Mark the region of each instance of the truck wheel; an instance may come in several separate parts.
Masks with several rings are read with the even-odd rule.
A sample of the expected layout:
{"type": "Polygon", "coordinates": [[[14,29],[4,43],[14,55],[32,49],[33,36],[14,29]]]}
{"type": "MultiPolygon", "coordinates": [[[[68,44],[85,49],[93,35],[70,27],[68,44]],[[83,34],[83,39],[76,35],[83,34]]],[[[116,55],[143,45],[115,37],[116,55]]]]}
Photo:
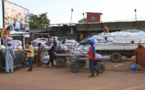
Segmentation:
{"type": "Polygon", "coordinates": [[[79,63],[80,67],[84,67],[86,65],[86,61],[79,61],[79,63]]]}
{"type": "Polygon", "coordinates": [[[95,65],[95,69],[100,71],[98,72],[101,74],[104,72],[105,68],[104,64],[102,63],[97,63],[99,64],[95,65]]]}
{"type": "Polygon", "coordinates": [[[122,59],[122,55],[120,53],[116,52],[115,52],[111,54],[111,57],[110,57],[113,62],[120,62],[122,59]]]}
{"type": "Polygon", "coordinates": [[[70,71],[74,73],[77,73],[80,69],[80,65],[76,62],[75,62],[71,64],[70,67],[70,71]]]}
{"type": "Polygon", "coordinates": [[[58,58],[56,61],[56,67],[61,68],[65,66],[65,60],[62,58],[58,58]]]}

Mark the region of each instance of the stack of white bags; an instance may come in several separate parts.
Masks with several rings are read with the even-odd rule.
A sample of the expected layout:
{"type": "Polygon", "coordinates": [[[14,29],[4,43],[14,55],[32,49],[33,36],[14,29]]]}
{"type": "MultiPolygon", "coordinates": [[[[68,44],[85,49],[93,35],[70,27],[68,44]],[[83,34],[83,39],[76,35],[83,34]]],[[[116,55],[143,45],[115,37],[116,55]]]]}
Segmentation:
{"type": "Polygon", "coordinates": [[[126,30],[128,31],[114,32],[115,36],[114,44],[115,43],[145,43],[145,32],[137,30],[126,30]]]}
{"type": "Polygon", "coordinates": [[[22,41],[18,40],[13,40],[12,39],[11,44],[14,50],[18,49],[22,49],[22,41]]]}
{"type": "Polygon", "coordinates": [[[93,38],[95,40],[95,44],[103,45],[108,44],[106,45],[111,44],[113,44],[114,38],[114,34],[110,33],[102,33],[99,35],[95,35],[90,38],[93,38]]]}
{"type": "MultiPolygon", "coordinates": [[[[11,43],[11,47],[15,50],[22,49],[22,41],[18,40],[12,40],[11,43]]],[[[4,45],[0,45],[0,50],[2,50],[6,47],[4,45]]],[[[0,41],[0,43],[1,43],[1,42],[0,41]]]]}
{"type": "Polygon", "coordinates": [[[95,40],[95,44],[99,45],[99,44],[103,45],[107,44],[106,45],[110,44],[119,43],[129,43],[127,44],[136,43],[145,43],[145,32],[137,30],[125,30],[118,32],[106,33],[102,33],[98,35],[95,35],[89,38],[93,38],[95,40]]]}
{"type": "Polygon", "coordinates": [[[69,39],[65,40],[65,44],[63,45],[67,46],[67,49],[70,50],[71,50],[78,46],[80,44],[75,40],[67,40],[69,39]]]}
{"type": "Polygon", "coordinates": [[[44,39],[38,38],[34,40],[33,41],[34,51],[38,51],[38,44],[41,43],[41,45],[45,46],[45,50],[49,49],[51,48],[47,46],[48,39],[44,39]]]}
{"type": "MultiPolygon", "coordinates": [[[[95,45],[106,45],[117,44],[124,43],[129,44],[134,43],[136,44],[141,43],[145,43],[145,32],[138,30],[123,30],[123,31],[108,33],[109,34],[103,33],[91,36],[90,38],[91,38],[95,40],[95,45]]],[[[88,52],[89,50],[90,45],[88,44],[84,44],[86,45],[77,46],[73,52],[72,50],[72,53],[79,54],[84,54],[88,52]]]]}

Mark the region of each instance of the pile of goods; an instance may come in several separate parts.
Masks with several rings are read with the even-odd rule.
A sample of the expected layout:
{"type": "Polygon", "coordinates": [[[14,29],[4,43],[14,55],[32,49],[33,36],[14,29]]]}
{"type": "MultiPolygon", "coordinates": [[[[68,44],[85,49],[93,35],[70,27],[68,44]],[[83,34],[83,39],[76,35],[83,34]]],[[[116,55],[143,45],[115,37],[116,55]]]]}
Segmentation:
{"type": "Polygon", "coordinates": [[[95,35],[90,38],[93,38],[95,40],[95,44],[102,44],[100,45],[104,44],[108,44],[106,45],[111,44],[113,44],[114,38],[114,34],[110,33],[103,33],[99,35],[95,35]]]}
{"type": "MultiPolygon", "coordinates": [[[[14,50],[16,51],[16,50],[22,50],[22,41],[19,40],[13,40],[13,38],[12,37],[6,37],[4,41],[4,45],[0,45],[0,50],[3,50],[4,48],[9,45],[6,43],[11,42],[11,45],[14,50]]],[[[2,41],[0,40],[0,41],[2,41]]],[[[0,43],[1,43],[1,42],[0,43]]]]}
{"type": "Polygon", "coordinates": [[[115,43],[145,43],[145,32],[137,30],[126,30],[128,31],[114,32],[115,36],[114,44],[115,43]]]}
{"type": "Polygon", "coordinates": [[[12,39],[11,44],[14,50],[19,49],[17,50],[22,50],[22,42],[19,40],[13,40],[12,39]]]}
{"type": "Polygon", "coordinates": [[[48,45],[48,39],[44,38],[38,38],[34,40],[33,41],[34,51],[38,51],[38,44],[41,43],[41,45],[45,47],[45,50],[49,49],[47,43],[48,45]]]}
{"type": "Polygon", "coordinates": [[[33,45],[34,47],[38,47],[38,45],[40,42],[42,46],[43,45],[48,43],[48,39],[44,38],[38,38],[34,40],[33,41],[33,45]]]}
{"type": "Polygon", "coordinates": [[[124,31],[117,32],[107,33],[103,33],[99,35],[95,35],[89,38],[93,38],[95,40],[95,44],[107,44],[105,45],[116,43],[129,43],[127,44],[136,43],[145,43],[145,38],[144,40],[145,36],[145,32],[137,30],[122,30],[124,31]]]}
{"type": "MultiPolygon", "coordinates": [[[[124,31],[120,31],[109,33],[103,33],[91,36],[92,37],[88,37],[94,39],[95,43],[95,45],[107,45],[118,44],[122,43],[131,44],[135,43],[136,44],[141,43],[145,43],[145,32],[138,30],[122,30],[124,31]]],[[[76,54],[79,54],[84,53],[84,54],[88,52],[89,50],[90,45],[87,43],[87,39],[89,38],[87,38],[83,40],[79,43],[85,43],[85,44],[78,46],[77,46],[75,50],[77,51],[70,51],[76,54]]]]}
{"type": "Polygon", "coordinates": [[[71,50],[78,46],[80,44],[75,40],[67,40],[69,39],[65,40],[65,41],[64,45],[67,46],[68,50],[71,50]]]}

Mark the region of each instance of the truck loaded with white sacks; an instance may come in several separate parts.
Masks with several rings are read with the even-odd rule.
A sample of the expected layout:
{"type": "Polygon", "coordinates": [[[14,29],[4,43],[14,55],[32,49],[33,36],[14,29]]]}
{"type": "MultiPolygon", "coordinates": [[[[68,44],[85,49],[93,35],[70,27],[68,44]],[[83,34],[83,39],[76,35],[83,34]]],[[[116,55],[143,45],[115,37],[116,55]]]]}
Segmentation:
{"type": "MultiPolygon", "coordinates": [[[[89,37],[84,39],[85,40],[80,41],[81,46],[79,47],[88,48],[91,46],[87,43],[87,39],[89,38],[93,38],[95,41],[95,46],[94,44],[97,53],[101,54],[102,55],[110,55],[110,60],[112,60],[114,62],[118,62],[122,60],[122,56],[126,56],[128,58],[132,58],[130,57],[134,56],[134,49],[138,47],[138,43],[143,43],[141,44],[145,45],[145,32],[140,30],[123,30],[123,31],[108,33],[108,34],[106,33],[102,33],[95,35],[89,37]]],[[[88,51],[87,49],[86,51],[88,51]]]]}
{"type": "MultiPolygon", "coordinates": [[[[126,56],[128,58],[132,58],[130,57],[134,56],[134,49],[138,47],[138,43],[143,43],[141,44],[145,45],[145,32],[140,30],[122,30],[124,31],[120,31],[109,33],[108,34],[104,33],[95,34],[91,36],[84,39],[78,43],[76,40],[71,39],[66,39],[62,41],[62,42],[58,40],[59,38],[56,39],[57,43],[56,49],[59,50],[61,50],[70,51],[66,53],[69,54],[73,55],[79,54],[77,55],[81,54],[81,55],[83,54],[84,56],[88,54],[89,48],[90,46],[88,42],[87,41],[88,38],[93,38],[95,40],[95,44],[94,45],[96,49],[96,54],[106,55],[110,55],[110,60],[112,60],[114,62],[118,62],[122,60],[122,56],[126,56]]],[[[51,46],[47,46],[46,44],[46,51],[49,50],[52,45],[51,46]]],[[[47,61],[49,60],[48,56],[45,57],[47,58],[43,57],[48,60],[47,61]]],[[[34,46],[34,49],[39,48],[34,46]]],[[[35,40],[38,41],[40,44],[39,40],[35,40]]],[[[65,56],[62,57],[65,59],[65,56]]],[[[53,39],[52,40],[53,42],[53,39]]]]}

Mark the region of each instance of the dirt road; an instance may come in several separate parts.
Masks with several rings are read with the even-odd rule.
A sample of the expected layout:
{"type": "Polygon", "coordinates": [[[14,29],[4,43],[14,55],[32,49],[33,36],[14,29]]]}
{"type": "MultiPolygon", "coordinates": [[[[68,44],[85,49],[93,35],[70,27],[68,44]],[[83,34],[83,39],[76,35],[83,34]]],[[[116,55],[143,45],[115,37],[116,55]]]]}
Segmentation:
{"type": "Polygon", "coordinates": [[[88,78],[88,77],[90,74],[88,67],[85,67],[81,69],[79,73],[74,73],[70,72],[69,68],[69,64],[68,64],[63,68],[52,68],[51,65],[48,67],[44,65],[42,67],[38,67],[34,65],[34,70],[31,72],[27,72],[27,69],[29,68],[25,68],[17,70],[13,73],[8,74],[2,73],[0,75],[0,90],[145,90],[145,72],[143,71],[133,71],[129,70],[130,64],[134,63],[134,61],[123,61],[120,63],[113,63],[109,61],[105,61],[106,71],[98,76],[96,76],[93,78],[88,78]]]}

